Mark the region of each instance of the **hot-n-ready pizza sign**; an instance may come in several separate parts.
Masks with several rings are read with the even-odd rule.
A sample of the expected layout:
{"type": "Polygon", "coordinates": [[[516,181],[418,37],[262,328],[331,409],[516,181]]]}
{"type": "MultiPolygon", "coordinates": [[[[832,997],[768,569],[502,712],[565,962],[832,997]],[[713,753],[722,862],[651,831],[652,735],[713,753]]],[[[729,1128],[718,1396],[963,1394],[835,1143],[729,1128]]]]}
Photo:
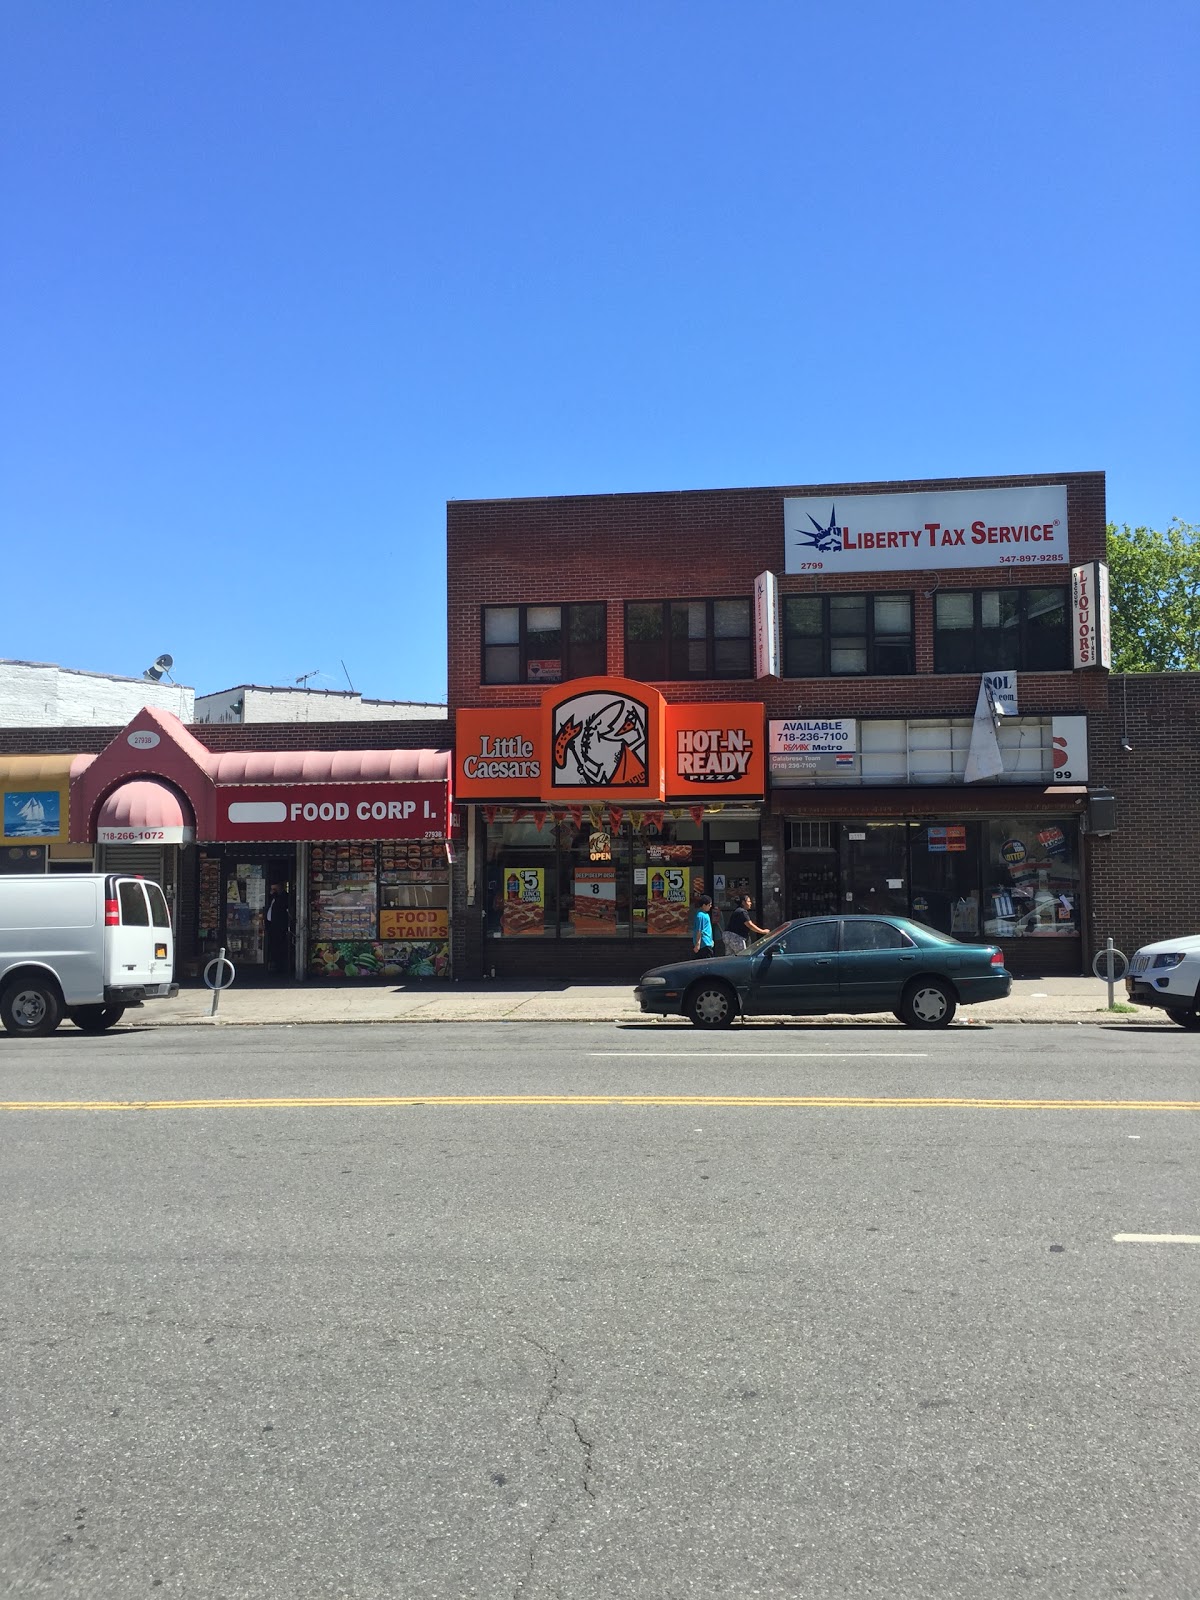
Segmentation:
{"type": "Polygon", "coordinates": [[[1066,486],[1055,485],[887,495],[790,497],[784,499],[785,569],[788,574],[916,570],[929,571],[1011,565],[1069,565],[1066,486]]]}
{"type": "Polygon", "coordinates": [[[761,797],[765,792],[764,712],[761,702],[667,702],[655,687],[613,676],[568,681],[543,691],[541,706],[458,709],[455,797],[467,801],[611,802],[636,806],[678,798],[761,797]]]}

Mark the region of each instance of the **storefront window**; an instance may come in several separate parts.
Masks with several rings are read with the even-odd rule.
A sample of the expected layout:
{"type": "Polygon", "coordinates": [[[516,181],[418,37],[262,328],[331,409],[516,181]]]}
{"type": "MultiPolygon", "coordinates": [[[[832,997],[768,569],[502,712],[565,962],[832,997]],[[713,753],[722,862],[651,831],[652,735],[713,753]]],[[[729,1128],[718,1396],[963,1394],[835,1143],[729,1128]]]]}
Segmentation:
{"type": "Polygon", "coordinates": [[[46,848],[42,846],[6,846],[0,849],[0,873],[9,874],[44,874],[46,870],[46,848]]]}
{"type": "Polygon", "coordinates": [[[628,936],[630,921],[629,866],[630,840],[628,827],[614,832],[587,824],[575,829],[569,822],[560,829],[559,873],[560,937],[603,937],[628,936]]]}
{"type": "Polygon", "coordinates": [[[1077,937],[1080,933],[1080,883],[1077,818],[1014,816],[933,821],[845,821],[839,824],[810,819],[791,823],[787,857],[788,917],[804,917],[847,912],[904,915],[962,939],[1012,940],[1027,937],[1077,937]]]}
{"type": "Polygon", "coordinates": [[[913,824],[910,828],[911,886],[912,914],[921,922],[959,938],[971,939],[980,936],[980,823],[976,821],[947,821],[913,824]]]}
{"type": "Polygon", "coordinates": [[[314,844],[311,848],[309,878],[309,972],[315,977],[360,979],[445,976],[449,969],[449,875],[443,846],[435,842],[314,844]]]}
{"type": "Polygon", "coordinates": [[[705,856],[703,828],[690,820],[666,821],[660,830],[650,830],[640,844],[634,875],[634,933],[652,938],[688,938],[692,907],[708,889],[704,864],[705,856]]]}
{"type": "Polygon", "coordinates": [[[1077,936],[1080,931],[1080,881],[1077,828],[1074,819],[1009,817],[989,820],[984,899],[984,934],[991,939],[1016,936],[1050,937],[1077,936]]]}
{"type": "Polygon", "coordinates": [[[534,937],[568,939],[687,938],[692,908],[703,893],[714,892],[718,900],[743,890],[757,897],[759,881],[759,824],[757,818],[711,818],[698,823],[688,816],[640,824],[595,822],[585,813],[582,821],[506,822],[498,820],[488,825],[485,897],[487,935],[497,938],[534,937]]]}
{"type": "Polygon", "coordinates": [[[540,937],[556,933],[558,894],[558,858],[556,830],[548,820],[539,830],[533,822],[489,824],[486,872],[486,903],[487,933],[494,937],[540,937]]]}

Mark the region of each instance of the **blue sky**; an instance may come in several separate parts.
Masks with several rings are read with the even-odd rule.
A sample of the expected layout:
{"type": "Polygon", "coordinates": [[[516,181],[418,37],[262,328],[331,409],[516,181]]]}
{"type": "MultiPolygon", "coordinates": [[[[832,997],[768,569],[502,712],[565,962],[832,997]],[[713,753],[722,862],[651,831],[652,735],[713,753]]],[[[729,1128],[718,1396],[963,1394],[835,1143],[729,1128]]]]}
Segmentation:
{"type": "Polygon", "coordinates": [[[0,389],[0,655],[132,674],[169,649],[179,678],[205,692],[246,681],[344,686],[340,660],[363,693],[412,699],[444,694],[444,501],[455,498],[1105,468],[1110,519],[1162,526],[1173,515],[1200,522],[1196,259],[1200,191],[1194,110],[1199,9],[1187,3],[819,4],[798,0],[449,3],[79,0],[69,6],[8,5],[0,25],[3,383],[0,389]]]}

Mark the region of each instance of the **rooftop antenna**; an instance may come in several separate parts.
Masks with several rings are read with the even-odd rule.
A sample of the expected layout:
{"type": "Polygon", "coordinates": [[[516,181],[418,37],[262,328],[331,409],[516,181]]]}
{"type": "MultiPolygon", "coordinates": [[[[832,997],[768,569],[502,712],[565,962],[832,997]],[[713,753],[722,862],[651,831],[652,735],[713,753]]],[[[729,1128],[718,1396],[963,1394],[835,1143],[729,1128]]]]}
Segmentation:
{"type": "Polygon", "coordinates": [[[343,659],[340,663],[347,682],[352,693],[357,693],[350,678],[343,659]]]}
{"type": "Polygon", "coordinates": [[[294,681],[296,684],[306,688],[310,679],[315,677],[321,675],[320,669],[315,669],[312,671],[298,676],[294,681]]]}

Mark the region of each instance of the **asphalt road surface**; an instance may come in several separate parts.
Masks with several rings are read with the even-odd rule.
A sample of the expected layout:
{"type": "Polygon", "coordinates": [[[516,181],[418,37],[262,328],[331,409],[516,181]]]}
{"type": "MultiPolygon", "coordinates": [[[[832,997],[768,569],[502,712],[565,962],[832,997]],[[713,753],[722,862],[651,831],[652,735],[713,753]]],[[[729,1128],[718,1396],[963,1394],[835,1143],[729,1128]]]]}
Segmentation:
{"type": "Polygon", "coordinates": [[[1200,1590],[1200,1241],[1200,1086],[1196,1037],[1130,1026],[961,1028],[942,1033],[812,1024],[702,1034],[682,1026],[490,1026],[120,1030],[97,1040],[67,1030],[46,1041],[0,1041],[0,1595],[542,1600],[638,1597],[1000,1597],[1192,1599],[1200,1590]]]}

